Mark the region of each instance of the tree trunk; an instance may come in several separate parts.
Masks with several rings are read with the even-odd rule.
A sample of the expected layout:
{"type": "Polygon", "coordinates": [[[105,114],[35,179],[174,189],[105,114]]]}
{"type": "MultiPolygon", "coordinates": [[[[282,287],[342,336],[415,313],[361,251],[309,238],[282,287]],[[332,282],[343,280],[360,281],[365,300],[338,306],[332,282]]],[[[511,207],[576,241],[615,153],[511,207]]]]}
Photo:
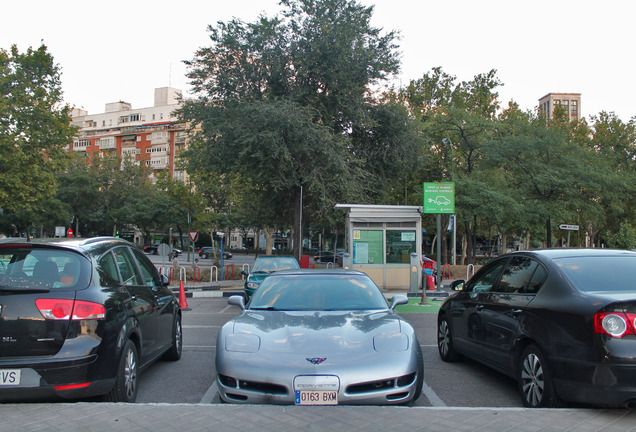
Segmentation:
{"type": "Polygon", "coordinates": [[[302,212],[302,186],[298,188],[295,198],[294,211],[295,215],[294,218],[293,243],[293,253],[295,258],[300,262],[302,254],[303,231],[302,212]]]}
{"type": "Polygon", "coordinates": [[[275,228],[265,228],[263,229],[266,240],[265,254],[268,255],[272,255],[273,243],[273,234],[276,232],[277,228],[273,227],[275,228]]]}
{"type": "Polygon", "coordinates": [[[551,237],[552,239],[551,220],[549,216],[546,221],[546,245],[547,249],[552,247],[552,242],[551,237]]]}

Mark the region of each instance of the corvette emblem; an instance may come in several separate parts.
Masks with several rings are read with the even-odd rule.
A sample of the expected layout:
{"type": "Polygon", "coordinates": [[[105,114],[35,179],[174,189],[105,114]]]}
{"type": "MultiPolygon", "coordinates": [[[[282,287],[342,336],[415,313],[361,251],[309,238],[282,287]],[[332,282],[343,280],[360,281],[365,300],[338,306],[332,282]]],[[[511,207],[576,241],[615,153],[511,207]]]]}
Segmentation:
{"type": "Polygon", "coordinates": [[[315,365],[319,365],[320,364],[326,360],[326,358],[306,358],[306,360],[315,365]]]}

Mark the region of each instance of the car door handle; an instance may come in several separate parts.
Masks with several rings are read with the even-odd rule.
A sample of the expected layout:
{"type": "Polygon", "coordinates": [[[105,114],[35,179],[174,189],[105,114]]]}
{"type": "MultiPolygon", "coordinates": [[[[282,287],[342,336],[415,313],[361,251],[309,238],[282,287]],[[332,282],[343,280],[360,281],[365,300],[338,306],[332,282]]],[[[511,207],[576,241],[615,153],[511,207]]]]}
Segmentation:
{"type": "Polygon", "coordinates": [[[513,315],[518,315],[522,313],[524,311],[521,309],[513,309],[512,312],[513,315]]]}
{"type": "Polygon", "coordinates": [[[486,307],[484,305],[480,304],[481,305],[477,305],[476,308],[478,310],[482,310],[486,307]]]}

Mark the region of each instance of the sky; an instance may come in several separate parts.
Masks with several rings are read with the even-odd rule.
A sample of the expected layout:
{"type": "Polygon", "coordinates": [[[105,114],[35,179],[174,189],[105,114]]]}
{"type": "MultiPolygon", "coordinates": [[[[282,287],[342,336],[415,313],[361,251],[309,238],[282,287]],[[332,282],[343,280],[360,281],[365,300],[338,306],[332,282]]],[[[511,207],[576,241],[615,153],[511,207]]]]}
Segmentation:
{"type": "MultiPolygon", "coordinates": [[[[597,116],[601,111],[614,112],[624,123],[636,116],[636,87],[632,83],[634,67],[636,0],[535,0],[531,2],[511,0],[358,0],[362,5],[374,7],[372,26],[400,33],[401,71],[394,84],[404,86],[438,66],[461,82],[471,80],[475,75],[495,69],[503,86],[498,89],[503,107],[512,99],[524,110],[536,109],[539,98],[551,92],[581,93],[581,112],[584,117],[597,116]]],[[[37,48],[43,42],[60,67],[65,102],[94,114],[103,113],[105,104],[122,100],[131,103],[134,109],[153,106],[155,88],[170,86],[183,90],[186,97],[191,93],[183,61],[192,59],[197,49],[210,45],[207,26],[237,18],[252,23],[261,13],[272,17],[281,10],[277,0],[182,0],[175,2],[139,0],[82,1],[70,0],[3,1],[0,7],[0,49],[9,50],[14,43],[22,53],[30,46],[37,48]]]]}

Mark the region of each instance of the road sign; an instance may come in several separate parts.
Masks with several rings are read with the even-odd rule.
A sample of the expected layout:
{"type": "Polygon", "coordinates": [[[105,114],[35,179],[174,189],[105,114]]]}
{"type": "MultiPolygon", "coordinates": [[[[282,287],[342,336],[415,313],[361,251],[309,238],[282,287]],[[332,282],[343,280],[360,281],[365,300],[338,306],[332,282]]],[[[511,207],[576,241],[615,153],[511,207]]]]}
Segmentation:
{"type": "Polygon", "coordinates": [[[70,228],[68,228],[67,231],[67,237],[72,238],[73,236],[73,230],[70,228]]]}
{"type": "Polygon", "coordinates": [[[198,231],[189,231],[188,233],[190,238],[192,242],[196,242],[198,239],[199,235],[198,231]]]}
{"type": "Polygon", "coordinates": [[[574,231],[579,231],[579,227],[578,225],[560,224],[559,227],[561,230],[574,231]]]}
{"type": "Polygon", "coordinates": [[[455,192],[454,188],[455,184],[451,182],[440,183],[424,183],[424,214],[438,214],[442,213],[447,214],[451,214],[455,213],[455,192]]]}

